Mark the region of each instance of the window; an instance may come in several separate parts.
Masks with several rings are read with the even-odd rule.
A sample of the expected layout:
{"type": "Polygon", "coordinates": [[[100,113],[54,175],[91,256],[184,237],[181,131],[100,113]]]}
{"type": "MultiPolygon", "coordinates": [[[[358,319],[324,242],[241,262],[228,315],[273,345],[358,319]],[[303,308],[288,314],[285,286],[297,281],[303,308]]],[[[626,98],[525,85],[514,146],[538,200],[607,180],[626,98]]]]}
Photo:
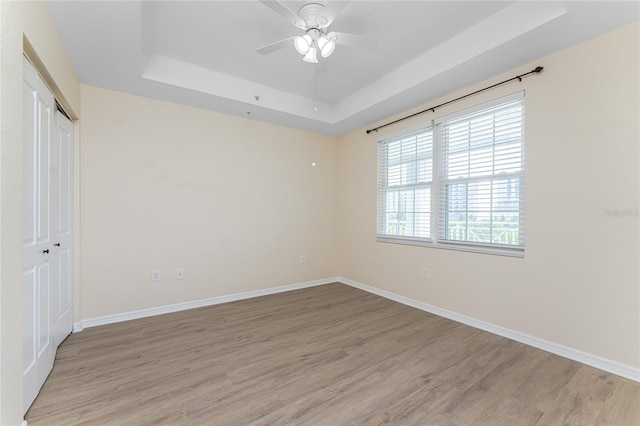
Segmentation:
{"type": "Polygon", "coordinates": [[[380,145],[379,158],[379,185],[381,192],[379,199],[379,220],[382,224],[382,234],[407,237],[429,237],[431,225],[431,190],[433,155],[432,131],[429,127],[386,142],[380,145]]]}
{"type": "Polygon", "coordinates": [[[524,248],[524,95],[520,93],[479,107],[435,120],[428,126],[379,141],[378,148],[378,239],[384,241],[426,245],[503,254],[522,255],[524,248]]]}

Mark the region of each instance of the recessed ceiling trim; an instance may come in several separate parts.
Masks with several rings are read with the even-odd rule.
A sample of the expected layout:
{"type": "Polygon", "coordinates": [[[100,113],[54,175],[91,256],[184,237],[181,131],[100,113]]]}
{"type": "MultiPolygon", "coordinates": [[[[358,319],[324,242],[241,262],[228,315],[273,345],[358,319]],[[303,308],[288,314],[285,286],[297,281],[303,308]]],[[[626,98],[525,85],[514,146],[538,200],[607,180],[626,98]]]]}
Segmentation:
{"type": "MultiPolygon", "coordinates": [[[[564,4],[556,2],[522,2],[518,1],[502,9],[475,25],[421,55],[412,61],[334,105],[319,104],[312,99],[286,92],[159,54],[151,54],[142,74],[143,78],[248,104],[247,111],[253,105],[314,120],[328,124],[335,124],[351,117],[398,94],[409,90],[519,36],[535,29],[566,13],[564,4]],[[254,99],[257,94],[262,99],[258,102],[254,99]]],[[[151,25],[146,25],[146,32],[151,31],[151,25]]],[[[147,16],[151,16],[153,11],[147,10],[147,16]]]]}
{"type": "Polygon", "coordinates": [[[207,94],[246,103],[248,112],[251,106],[257,106],[323,122],[329,123],[329,106],[305,97],[289,93],[205,68],[162,55],[152,54],[149,59],[141,75],[142,78],[207,94]]]}
{"type": "Polygon", "coordinates": [[[537,28],[565,14],[567,10],[563,4],[554,2],[516,2],[432,49],[417,58],[335,105],[332,109],[334,120],[339,121],[421,84],[513,39],[537,28]]]}

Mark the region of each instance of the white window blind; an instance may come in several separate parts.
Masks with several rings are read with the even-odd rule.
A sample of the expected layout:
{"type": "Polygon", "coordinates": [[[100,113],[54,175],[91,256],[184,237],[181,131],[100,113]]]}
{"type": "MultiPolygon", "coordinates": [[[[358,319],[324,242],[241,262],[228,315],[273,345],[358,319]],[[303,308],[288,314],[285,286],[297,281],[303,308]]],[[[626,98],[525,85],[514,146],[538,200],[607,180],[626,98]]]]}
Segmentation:
{"type": "Polygon", "coordinates": [[[413,238],[419,240],[429,240],[431,236],[431,184],[433,177],[433,135],[432,128],[428,127],[392,139],[380,141],[378,152],[378,237],[392,237],[399,236],[413,238]]]}
{"type": "Polygon", "coordinates": [[[521,256],[524,251],[524,92],[435,120],[432,125],[378,141],[378,240],[521,256]]]}
{"type": "Polygon", "coordinates": [[[489,245],[509,249],[522,249],[524,245],[524,100],[520,95],[517,99],[444,121],[438,125],[441,141],[441,166],[439,172],[439,199],[438,236],[441,244],[489,245]]]}

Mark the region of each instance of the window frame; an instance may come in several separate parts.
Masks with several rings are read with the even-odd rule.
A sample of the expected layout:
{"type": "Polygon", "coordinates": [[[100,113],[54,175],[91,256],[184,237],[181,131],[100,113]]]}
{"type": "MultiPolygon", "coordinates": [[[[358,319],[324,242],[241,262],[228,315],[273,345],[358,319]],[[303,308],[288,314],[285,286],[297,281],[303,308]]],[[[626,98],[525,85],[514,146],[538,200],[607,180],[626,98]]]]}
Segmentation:
{"type": "MultiPolygon", "coordinates": [[[[378,141],[378,143],[387,145],[401,140],[431,130],[431,179],[427,182],[393,185],[383,184],[387,181],[381,175],[381,162],[382,150],[378,144],[377,159],[378,174],[377,207],[377,219],[378,223],[384,218],[384,226],[387,226],[386,215],[387,211],[385,207],[387,202],[386,197],[381,196],[383,191],[386,195],[386,190],[399,191],[410,189],[423,189],[428,187],[430,200],[429,207],[429,234],[433,235],[433,226],[432,222],[433,216],[433,176],[434,178],[433,168],[435,152],[433,150],[433,131],[431,122],[403,130],[387,136],[383,139],[378,141]]],[[[378,233],[378,240],[389,242],[400,242],[396,240],[404,240],[406,244],[423,245],[433,243],[432,237],[420,237],[401,235],[382,234],[378,233]]],[[[387,171],[389,168],[388,161],[385,165],[387,171]]],[[[416,169],[418,168],[417,164],[418,158],[416,153],[416,169]]],[[[415,213],[415,208],[411,213],[415,213]]]]}
{"type": "MultiPolygon", "coordinates": [[[[381,137],[377,141],[378,162],[377,167],[377,218],[376,241],[381,242],[413,245],[455,250],[520,257],[524,257],[525,243],[525,204],[525,172],[526,168],[525,157],[525,91],[521,91],[473,106],[456,112],[432,119],[428,122],[381,137]],[[522,109],[520,123],[521,133],[520,142],[521,146],[519,151],[521,166],[519,171],[502,174],[495,173],[496,147],[495,137],[492,135],[492,172],[478,179],[467,177],[466,181],[488,182],[493,189],[496,180],[517,179],[518,189],[517,206],[518,226],[518,244],[504,244],[450,239],[446,238],[447,205],[450,201],[444,191],[447,184],[451,185],[451,180],[443,175],[445,158],[442,152],[445,148],[442,133],[445,126],[453,121],[463,119],[493,109],[517,101],[521,102],[522,109]],[[386,234],[386,222],[381,222],[386,214],[384,194],[388,187],[382,186],[383,178],[381,174],[388,170],[388,163],[382,164],[381,153],[383,146],[413,134],[431,130],[432,176],[430,183],[430,227],[428,236],[410,236],[386,234]]],[[[496,202],[492,191],[491,197],[490,231],[494,232],[493,205],[496,202]]],[[[466,233],[470,229],[466,226],[466,233]]]]}

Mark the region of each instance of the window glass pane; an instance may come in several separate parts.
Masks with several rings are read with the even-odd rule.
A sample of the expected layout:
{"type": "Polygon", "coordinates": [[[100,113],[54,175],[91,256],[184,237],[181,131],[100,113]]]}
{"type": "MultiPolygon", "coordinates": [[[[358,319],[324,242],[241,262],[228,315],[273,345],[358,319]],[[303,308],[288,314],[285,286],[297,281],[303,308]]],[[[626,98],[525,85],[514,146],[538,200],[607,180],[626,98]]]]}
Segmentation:
{"type": "Polygon", "coordinates": [[[444,171],[443,200],[445,207],[444,222],[441,226],[442,237],[450,240],[494,244],[520,245],[521,213],[522,208],[520,182],[523,170],[523,106],[521,100],[484,111],[477,112],[471,116],[443,123],[441,130],[443,145],[443,163],[444,171]]]}
{"type": "Polygon", "coordinates": [[[512,179],[496,180],[493,181],[493,212],[518,212],[520,207],[519,198],[519,180],[517,177],[512,179]]]}
{"type": "Polygon", "coordinates": [[[413,244],[419,239],[426,239],[425,243],[469,250],[509,252],[524,247],[524,100],[522,95],[516,95],[501,103],[494,102],[484,109],[475,108],[468,115],[458,115],[446,121],[437,121],[435,125],[438,161],[434,163],[434,131],[431,127],[378,142],[378,235],[391,237],[413,244]],[[436,198],[432,198],[432,182],[438,190],[436,198]],[[432,237],[431,230],[437,224],[437,234],[432,237]]]}
{"type": "Polygon", "coordinates": [[[414,222],[415,220],[414,229],[415,235],[422,235],[426,236],[430,235],[430,227],[431,222],[430,218],[431,202],[431,189],[428,188],[415,189],[414,222]]]}
{"type": "Polygon", "coordinates": [[[379,180],[379,194],[380,200],[379,209],[383,209],[378,216],[378,234],[424,238],[430,238],[431,211],[431,188],[430,184],[433,178],[433,164],[432,129],[420,130],[379,144],[379,174],[384,177],[379,180]]]}
{"type": "Polygon", "coordinates": [[[448,192],[447,239],[475,242],[518,245],[519,241],[519,179],[498,180],[448,185],[448,192]]]}
{"type": "Polygon", "coordinates": [[[398,191],[387,191],[385,199],[385,220],[386,228],[384,233],[388,234],[397,235],[398,233],[398,223],[399,219],[398,214],[399,210],[398,205],[398,191]]]}
{"type": "Polygon", "coordinates": [[[519,216],[518,212],[509,213],[507,212],[494,212],[492,220],[493,231],[492,240],[491,242],[497,244],[502,244],[517,245],[519,242],[519,216]]]}

